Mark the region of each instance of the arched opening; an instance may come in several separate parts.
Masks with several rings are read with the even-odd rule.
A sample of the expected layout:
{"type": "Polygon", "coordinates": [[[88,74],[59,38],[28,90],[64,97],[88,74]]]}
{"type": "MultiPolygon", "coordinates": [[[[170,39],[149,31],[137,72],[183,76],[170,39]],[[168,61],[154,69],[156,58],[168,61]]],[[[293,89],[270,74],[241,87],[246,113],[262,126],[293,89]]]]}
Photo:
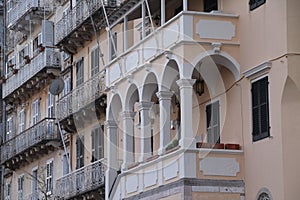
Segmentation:
{"type": "Polygon", "coordinates": [[[122,111],[123,127],[123,145],[124,143],[123,150],[124,154],[123,165],[123,169],[125,169],[136,161],[138,156],[137,152],[140,152],[140,147],[139,142],[138,131],[136,125],[137,124],[139,124],[139,113],[138,109],[139,95],[138,89],[136,85],[135,84],[131,84],[128,89],[126,93],[125,103],[124,108],[125,108],[123,112],[122,111]]]}

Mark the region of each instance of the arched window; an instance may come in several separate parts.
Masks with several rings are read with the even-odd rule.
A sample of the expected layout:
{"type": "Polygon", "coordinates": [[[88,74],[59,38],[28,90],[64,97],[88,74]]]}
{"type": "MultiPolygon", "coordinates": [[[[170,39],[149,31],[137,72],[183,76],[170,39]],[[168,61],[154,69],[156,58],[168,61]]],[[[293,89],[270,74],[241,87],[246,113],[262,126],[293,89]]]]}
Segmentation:
{"type": "Polygon", "coordinates": [[[267,188],[262,188],[258,193],[256,197],[257,200],[273,200],[273,199],[270,192],[267,188]]]}
{"type": "Polygon", "coordinates": [[[258,200],[271,200],[270,196],[266,193],[264,192],[260,194],[258,198],[258,200]]]}

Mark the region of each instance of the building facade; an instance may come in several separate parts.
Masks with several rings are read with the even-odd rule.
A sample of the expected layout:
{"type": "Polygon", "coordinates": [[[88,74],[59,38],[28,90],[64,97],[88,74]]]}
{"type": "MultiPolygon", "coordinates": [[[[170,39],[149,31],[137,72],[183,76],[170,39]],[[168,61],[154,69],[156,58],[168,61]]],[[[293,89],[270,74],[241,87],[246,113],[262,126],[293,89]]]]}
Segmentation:
{"type": "Polygon", "coordinates": [[[229,0],[75,0],[28,0],[24,1],[7,1],[5,5],[6,27],[5,64],[1,81],[4,112],[2,118],[4,124],[2,128],[1,163],[4,174],[2,178],[2,199],[206,199],[248,200],[283,199],[289,200],[297,199],[299,161],[293,156],[300,139],[297,133],[300,103],[298,65],[300,61],[300,29],[298,25],[300,3],[295,0],[243,0],[239,1],[229,0]]]}

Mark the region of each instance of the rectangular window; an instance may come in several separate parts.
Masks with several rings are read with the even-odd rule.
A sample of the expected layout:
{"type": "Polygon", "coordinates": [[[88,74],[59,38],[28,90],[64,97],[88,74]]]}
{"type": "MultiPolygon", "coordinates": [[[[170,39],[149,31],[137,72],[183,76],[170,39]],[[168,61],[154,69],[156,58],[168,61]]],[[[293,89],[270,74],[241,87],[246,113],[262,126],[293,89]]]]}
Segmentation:
{"type": "Polygon", "coordinates": [[[6,183],[6,193],[5,200],[10,200],[11,198],[10,199],[11,191],[11,184],[10,183],[6,183]]]}
{"type": "Polygon", "coordinates": [[[98,47],[92,51],[91,54],[91,77],[94,77],[99,71],[99,49],[98,47]]]}
{"type": "Polygon", "coordinates": [[[19,113],[19,133],[23,132],[25,129],[25,110],[23,107],[19,113]]]}
{"type": "Polygon", "coordinates": [[[84,166],[84,138],[82,135],[81,137],[77,137],[76,144],[76,169],[78,169],[84,166]]]}
{"type": "Polygon", "coordinates": [[[64,80],[64,93],[62,94],[66,95],[70,93],[71,89],[71,80],[70,76],[67,76],[64,80]]]}
{"type": "Polygon", "coordinates": [[[117,32],[113,32],[115,33],[112,33],[112,38],[109,39],[110,43],[110,55],[112,61],[115,57],[116,59],[117,53],[117,32]]]}
{"type": "Polygon", "coordinates": [[[210,12],[214,10],[218,10],[218,0],[204,0],[204,12],[210,12]]]}
{"type": "Polygon", "coordinates": [[[220,126],[219,107],[219,101],[217,101],[215,102],[210,104],[206,106],[206,111],[207,129],[207,142],[210,143],[214,144],[216,143],[220,143],[220,126]]]}
{"type": "Polygon", "coordinates": [[[23,195],[24,181],[24,175],[22,175],[18,177],[18,200],[23,200],[23,195]]]}
{"type": "Polygon", "coordinates": [[[69,173],[69,161],[68,163],[69,152],[68,155],[64,154],[63,157],[63,161],[62,165],[63,164],[62,166],[63,170],[62,168],[63,174],[63,176],[69,173]]]}
{"type": "Polygon", "coordinates": [[[269,129],[269,101],[268,86],[269,82],[268,81],[268,77],[265,77],[252,83],[252,128],[253,141],[257,141],[264,138],[269,137],[270,134],[269,129]]]}
{"type": "Polygon", "coordinates": [[[76,64],[76,86],[78,86],[84,82],[84,58],[80,59],[76,64]]]}
{"type": "Polygon", "coordinates": [[[33,40],[32,45],[33,45],[32,47],[33,51],[33,55],[37,55],[35,54],[39,53],[39,48],[42,44],[42,35],[40,32],[37,37],[33,40]]]}
{"type": "Polygon", "coordinates": [[[40,120],[40,99],[37,99],[33,102],[32,107],[32,113],[33,125],[37,124],[40,120]]]}
{"type": "Polygon", "coordinates": [[[6,77],[11,76],[13,72],[15,68],[16,70],[16,57],[14,56],[12,56],[8,61],[6,65],[6,77]]]}
{"type": "Polygon", "coordinates": [[[249,1],[249,5],[250,11],[251,11],[266,3],[266,0],[251,0],[249,1]]]}
{"type": "Polygon", "coordinates": [[[51,161],[47,161],[46,172],[46,194],[48,195],[52,194],[53,186],[53,160],[49,160],[51,161]]]}
{"type": "Polygon", "coordinates": [[[54,103],[55,99],[54,95],[52,95],[49,91],[48,96],[48,117],[50,118],[54,118],[55,114],[54,111],[55,113],[54,107],[54,103]]]}
{"type": "Polygon", "coordinates": [[[103,147],[104,142],[103,133],[103,126],[99,127],[98,127],[92,130],[91,136],[92,144],[92,162],[94,162],[104,157],[103,153],[104,145],[103,147]]]}
{"type": "Polygon", "coordinates": [[[29,50],[28,45],[24,45],[26,46],[20,51],[19,52],[19,64],[21,65],[28,64],[29,62],[29,50]]]}
{"type": "Polygon", "coordinates": [[[37,196],[38,190],[38,170],[37,168],[33,170],[32,173],[32,194],[33,196],[37,196]]]}
{"type": "Polygon", "coordinates": [[[10,140],[12,138],[13,130],[13,117],[8,117],[7,120],[7,127],[6,134],[7,132],[6,136],[6,140],[10,140]]]}

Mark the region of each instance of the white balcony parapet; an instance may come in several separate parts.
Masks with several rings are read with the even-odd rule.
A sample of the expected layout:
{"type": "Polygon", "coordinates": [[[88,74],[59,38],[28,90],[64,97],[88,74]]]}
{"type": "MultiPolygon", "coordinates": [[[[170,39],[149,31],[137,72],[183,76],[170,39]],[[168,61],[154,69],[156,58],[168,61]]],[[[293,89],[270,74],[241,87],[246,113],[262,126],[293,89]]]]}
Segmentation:
{"type": "Polygon", "coordinates": [[[52,11],[54,7],[54,1],[52,0],[46,0],[48,1],[42,0],[21,0],[23,1],[18,1],[14,7],[9,10],[8,11],[7,21],[8,23],[8,28],[10,28],[14,26],[20,18],[24,17],[26,14],[27,13],[36,9],[39,8],[44,12],[52,11]]]}
{"type": "Polygon", "coordinates": [[[92,163],[66,175],[56,180],[56,187],[55,196],[58,196],[59,199],[67,199],[74,196],[82,194],[89,191],[97,189],[104,185],[104,170],[103,159],[97,161],[92,163]]]}
{"type": "MultiPolygon", "coordinates": [[[[47,67],[56,68],[60,68],[61,66],[61,56],[59,51],[55,49],[51,48],[45,48],[45,50],[34,57],[32,59],[29,64],[27,64],[21,67],[17,73],[7,78],[6,82],[3,85],[3,99],[25,83],[39,72],[45,68],[47,67]]],[[[18,66],[15,68],[19,68],[18,66]]]]}
{"type": "Polygon", "coordinates": [[[45,118],[38,123],[34,125],[26,130],[22,132],[13,138],[5,142],[1,147],[1,161],[2,163],[13,157],[38,144],[43,141],[54,140],[58,139],[58,136],[55,125],[55,120],[51,118],[45,118]]]}
{"type": "Polygon", "coordinates": [[[81,85],[76,88],[70,93],[59,99],[56,108],[57,108],[56,112],[58,120],[59,119],[63,119],[76,112],[93,102],[100,97],[103,92],[105,88],[105,79],[104,72],[100,72],[92,78],[85,82],[81,85]]]}
{"type": "Polygon", "coordinates": [[[121,1],[119,0],[104,0],[102,5],[102,1],[79,1],[67,14],[62,17],[62,19],[57,22],[55,27],[56,27],[55,31],[56,33],[55,37],[56,41],[55,40],[56,45],[58,43],[71,33],[71,32],[77,28],[82,25],[82,23],[86,20],[103,6],[107,7],[115,7],[119,5],[120,5],[121,1]]]}

